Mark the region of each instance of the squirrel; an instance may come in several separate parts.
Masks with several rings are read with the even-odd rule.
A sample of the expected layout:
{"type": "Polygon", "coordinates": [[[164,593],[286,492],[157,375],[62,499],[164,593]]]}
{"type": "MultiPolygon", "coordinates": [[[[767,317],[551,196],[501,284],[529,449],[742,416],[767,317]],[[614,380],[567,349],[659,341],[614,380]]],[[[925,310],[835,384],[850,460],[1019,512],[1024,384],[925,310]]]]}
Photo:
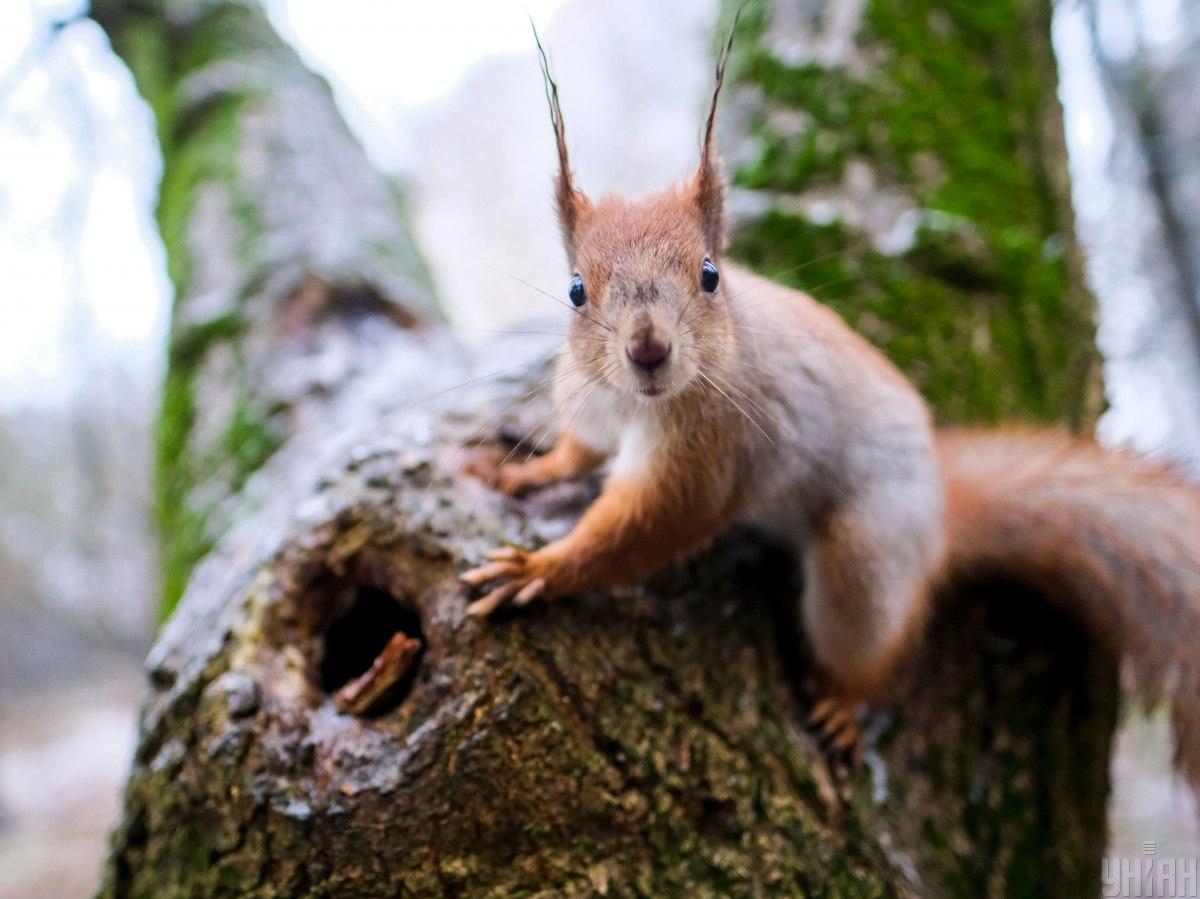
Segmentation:
{"type": "Polygon", "coordinates": [[[1051,430],[937,430],[922,396],[886,357],[814,298],[753,274],[723,258],[725,180],[714,147],[714,125],[732,34],[718,62],[698,167],[685,183],[641,199],[590,199],[574,185],[556,84],[538,42],[558,157],[554,197],[571,273],[568,291],[572,314],[554,395],[563,427],[553,450],[523,463],[475,459],[467,470],[511,495],[609,467],[602,490],[568,535],[532,552],[507,546],[459,577],[471,588],[492,587],[468,607],[473,615],[638,579],[705,546],[733,522],[751,522],[798,549],[804,584],[800,618],[819,672],[820,692],[809,721],[834,756],[851,761],[861,751],[856,709],[878,695],[927,620],[933,594],[956,577],[987,572],[1013,576],[1061,600],[1127,661],[1139,693],[1171,699],[1178,767],[1195,789],[1200,786],[1200,491],[1168,466],[1105,450],[1087,439],[1051,430]]]}

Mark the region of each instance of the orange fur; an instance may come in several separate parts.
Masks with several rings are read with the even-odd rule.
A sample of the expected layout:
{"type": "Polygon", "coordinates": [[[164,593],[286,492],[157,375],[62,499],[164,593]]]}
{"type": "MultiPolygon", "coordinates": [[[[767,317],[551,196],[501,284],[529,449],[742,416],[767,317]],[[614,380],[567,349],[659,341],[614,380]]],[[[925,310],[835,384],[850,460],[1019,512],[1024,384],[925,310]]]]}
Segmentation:
{"type": "Polygon", "coordinates": [[[492,552],[491,562],[461,575],[472,587],[496,583],[470,610],[485,615],[502,605],[632,581],[707,543],[735,518],[745,517],[793,541],[806,555],[805,627],[835,700],[818,705],[814,718],[834,747],[846,750],[856,738],[849,703],[875,694],[923,627],[932,591],[948,579],[992,571],[1027,580],[1074,611],[1127,659],[1143,694],[1172,700],[1180,768],[1200,789],[1200,490],[1166,468],[1050,432],[933,433],[928,409],[902,374],[883,355],[812,298],[720,262],[724,187],[711,141],[723,56],[696,175],[687,184],[635,201],[609,197],[593,203],[572,184],[556,88],[545,71],[559,156],[558,205],[569,261],[586,286],[586,298],[571,320],[559,408],[567,424],[559,449],[533,463],[503,466],[491,480],[511,492],[589,470],[613,454],[613,469],[602,493],[569,535],[532,553],[510,547],[492,552]],[[650,369],[628,354],[631,344],[651,342],[670,347],[670,355],[650,369]],[[603,409],[599,428],[585,413],[598,390],[603,409]],[[720,285],[703,288],[701,273],[717,265],[720,285]],[[727,293],[730,274],[740,287],[727,293]]]}
{"type": "Polygon", "coordinates": [[[710,487],[703,468],[685,466],[687,460],[666,457],[643,477],[611,478],[600,495],[568,535],[533,552],[502,550],[492,555],[493,563],[464,574],[467,583],[480,584],[499,579],[501,584],[472,606],[475,614],[486,614],[531,587],[522,602],[535,597],[549,598],[615,584],[633,582],[677,557],[692,553],[707,543],[730,522],[734,504],[710,487]]]}
{"type": "Polygon", "coordinates": [[[473,475],[499,491],[511,495],[518,495],[527,491],[585,475],[594,471],[604,462],[604,457],[577,440],[571,430],[566,430],[551,451],[527,461],[498,464],[501,455],[505,458],[512,453],[497,452],[473,457],[463,468],[464,472],[473,475]]]}
{"type": "Polygon", "coordinates": [[[1173,712],[1179,769],[1200,788],[1200,489],[1165,464],[1146,462],[1126,453],[1105,451],[1094,443],[1056,432],[1010,429],[996,433],[957,431],[942,434],[938,448],[947,485],[949,553],[942,578],[995,572],[1028,582],[1076,614],[1126,660],[1136,687],[1148,701],[1169,698],[1173,712]]]}
{"type": "Polygon", "coordinates": [[[546,595],[552,596],[620,583],[631,583],[659,569],[673,559],[694,552],[712,540],[729,522],[728,510],[709,500],[709,493],[703,479],[692,478],[690,490],[678,481],[663,481],[656,472],[644,478],[611,480],[569,535],[537,552],[551,569],[546,595]]]}
{"type": "Polygon", "coordinates": [[[736,509],[726,443],[720,438],[711,441],[671,440],[670,451],[656,455],[642,474],[611,477],[598,497],[567,536],[530,555],[538,576],[547,579],[546,596],[553,596],[622,583],[632,583],[681,556],[687,555],[706,545],[729,524],[736,509]]]}

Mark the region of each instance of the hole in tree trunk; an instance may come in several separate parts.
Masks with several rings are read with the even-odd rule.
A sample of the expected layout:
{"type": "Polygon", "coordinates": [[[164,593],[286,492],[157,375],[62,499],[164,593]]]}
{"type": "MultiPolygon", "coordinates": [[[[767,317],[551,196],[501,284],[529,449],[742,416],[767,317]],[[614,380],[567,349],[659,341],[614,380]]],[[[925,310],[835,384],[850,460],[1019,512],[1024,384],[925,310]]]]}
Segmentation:
{"type": "Polygon", "coordinates": [[[424,640],[418,615],[384,591],[370,586],[357,585],[348,609],[330,625],[324,635],[319,671],[320,684],[325,691],[335,694],[340,708],[360,714],[380,715],[394,709],[405,697],[412,685],[424,640]],[[387,668],[398,659],[408,658],[398,676],[387,668]],[[362,686],[366,692],[356,691],[355,686],[362,686]]]}

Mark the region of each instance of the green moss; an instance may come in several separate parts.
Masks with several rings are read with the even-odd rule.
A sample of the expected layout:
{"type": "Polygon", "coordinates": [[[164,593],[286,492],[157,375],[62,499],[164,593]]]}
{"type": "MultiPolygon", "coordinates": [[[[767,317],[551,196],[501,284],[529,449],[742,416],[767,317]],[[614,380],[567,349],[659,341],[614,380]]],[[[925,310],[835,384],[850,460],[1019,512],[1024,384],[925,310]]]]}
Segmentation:
{"type": "Polygon", "coordinates": [[[235,155],[238,147],[237,127],[242,106],[250,98],[244,95],[230,94],[207,104],[179,123],[181,132],[172,136],[171,150],[164,148],[164,175],[160,187],[157,214],[160,231],[168,253],[168,271],[178,296],[183,295],[192,280],[190,249],[187,243],[187,225],[197,197],[197,187],[207,181],[231,185],[236,183],[235,155]]]}
{"type": "Polygon", "coordinates": [[[283,433],[278,421],[279,410],[266,408],[245,390],[238,395],[225,429],[211,445],[198,444],[193,433],[196,415],[193,379],[212,347],[235,339],[246,325],[241,315],[230,313],[182,331],[173,339],[158,426],[156,465],[156,522],[163,539],[161,570],[163,585],[162,615],[169,614],[180,597],[193,565],[212,548],[216,530],[210,522],[218,500],[199,500],[194,494],[197,486],[220,482],[228,493],[239,491],[248,477],[260,468],[282,443],[283,433]]]}
{"type": "MultiPolygon", "coordinates": [[[[214,537],[208,526],[212,508],[197,508],[189,496],[199,482],[215,468],[210,448],[193,446],[191,437],[195,419],[193,381],[208,352],[218,343],[235,340],[245,328],[244,319],[236,309],[197,324],[174,328],[157,438],[156,516],[161,543],[162,613],[164,617],[174,608],[194,564],[211,548],[214,537]]],[[[181,122],[170,148],[164,148],[165,172],[160,191],[158,218],[168,257],[168,268],[177,297],[187,295],[193,276],[187,228],[200,185],[210,182],[236,186],[237,125],[240,108],[249,98],[231,94],[200,109],[181,122]]],[[[252,241],[244,237],[239,243],[243,252],[251,252],[252,241]]]]}
{"type": "Polygon", "coordinates": [[[170,70],[172,50],[162,29],[151,23],[143,20],[131,22],[121,33],[122,44],[118,49],[137,79],[139,89],[153,111],[160,141],[169,131],[173,115],[173,99],[170,88],[173,80],[167,76],[170,70]]]}
{"type": "Polygon", "coordinates": [[[192,567],[212,546],[205,527],[206,515],[194,510],[188,502],[188,496],[195,482],[194,463],[188,445],[188,438],[195,416],[194,398],[189,371],[170,366],[165,381],[156,437],[156,471],[155,522],[160,535],[160,575],[163,600],[159,611],[164,619],[181,596],[192,567]]]}
{"type": "MultiPolygon", "coordinates": [[[[127,61],[156,116],[164,164],[156,215],[167,253],[168,270],[177,298],[188,297],[196,276],[188,234],[196,202],[205,188],[218,191],[230,220],[229,239],[244,270],[252,271],[262,229],[249,199],[243,195],[238,160],[241,120],[256,96],[246,90],[218,92],[197,101],[187,97],[186,79],[213,63],[242,58],[255,65],[252,54],[268,45],[271,36],[259,10],[239,4],[213,4],[187,26],[186,37],[164,18],[98,1],[97,13],[108,19],[126,19],[121,27],[108,29],[120,37],[119,51],[127,61]]],[[[229,309],[208,320],[182,326],[189,314],[178,299],[157,433],[155,518],[161,543],[162,615],[171,612],[195,563],[210,549],[216,536],[213,516],[222,491],[236,491],[278,446],[281,438],[268,410],[258,408],[250,396],[240,396],[225,428],[202,445],[193,431],[196,423],[194,380],[215,346],[236,343],[247,325],[239,307],[248,292],[244,289],[229,309]],[[205,499],[196,495],[203,484],[205,499]]]]}
{"type": "Polygon", "coordinates": [[[170,351],[170,362],[173,369],[189,369],[198,365],[209,348],[219,342],[232,340],[242,334],[246,327],[246,321],[240,313],[231,311],[194,325],[178,329],[172,337],[170,351]]]}
{"type": "Polygon", "coordinates": [[[190,440],[195,416],[194,400],[187,365],[172,365],[165,383],[157,437],[155,518],[157,527],[164,538],[160,557],[163,601],[160,614],[167,616],[181,596],[194,564],[211,550],[215,537],[212,521],[215,503],[202,501],[193,496],[196,486],[220,479],[232,491],[240,490],[249,476],[259,469],[282,443],[283,435],[274,412],[261,408],[250,395],[239,396],[226,429],[215,447],[197,449],[190,440]]]}
{"type": "Polygon", "coordinates": [[[259,469],[282,444],[284,436],[276,415],[266,409],[248,394],[243,394],[238,400],[223,439],[224,455],[234,464],[229,483],[234,491],[240,490],[248,477],[259,469]]]}
{"type": "Polygon", "coordinates": [[[736,186],[780,194],[839,186],[850,159],[868,164],[878,180],[908,194],[919,219],[910,248],[897,255],[881,254],[864,235],[838,223],[816,224],[798,215],[772,211],[748,223],[734,237],[731,252],[753,266],[815,294],[886,351],[916,382],[942,420],[972,423],[1024,418],[1081,424],[1096,412],[1096,364],[1090,298],[1074,277],[1062,248],[1071,242],[1069,199],[1057,185],[1064,162],[1060,145],[1046,139],[1046,123],[1059,114],[1054,95],[1056,79],[1049,39],[1049,9],[1031,0],[869,0],[856,50],[873,62],[870,71],[780,61],[769,46],[770,0],[750,0],[741,21],[731,79],[756,89],[748,120],[753,154],[734,174],[736,186]]]}

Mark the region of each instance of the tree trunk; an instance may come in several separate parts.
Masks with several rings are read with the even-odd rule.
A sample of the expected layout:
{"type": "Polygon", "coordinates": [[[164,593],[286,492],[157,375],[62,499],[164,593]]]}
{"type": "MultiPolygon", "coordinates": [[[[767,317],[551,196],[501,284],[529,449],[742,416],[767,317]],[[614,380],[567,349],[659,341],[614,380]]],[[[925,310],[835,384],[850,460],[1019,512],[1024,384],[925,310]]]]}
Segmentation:
{"type": "Polygon", "coordinates": [[[1024,418],[1090,427],[1101,403],[1098,359],[1092,339],[1094,303],[1084,285],[1073,222],[1055,61],[1050,38],[1051,4],[1042,0],[811,0],[747,0],[730,75],[734,85],[727,131],[739,221],[731,252],[769,275],[807,290],[834,308],[905,370],[944,421],[980,423],[1024,418]]]}
{"type": "Polygon", "coordinates": [[[806,663],[795,625],[797,595],[790,561],[744,533],[730,533],[700,557],[633,588],[572,598],[488,624],[469,619],[455,575],[502,541],[532,546],[565,532],[598,485],[566,485],[523,500],[504,499],[456,473],[471,442],[527,429],[550,412],[529,348],[502,341],[472,370],[440,332],[398,203],[349,139],[326,90],[276,38],[253,6],[207,2],[125,6],[109,0],[93,7],[157,111],[166,162],[160,215],[178,293],[160,464],[167,554],[188,589],[153,650],[138,747],[101,894],[105,896],[686,895],[1094,895],[1098,886],[1117,680],[1113,660],[1095,652],[1071,625],[1010,585],[976,583],[947,598],[926,643],[870,720],[868,764],[843,783],[833,778],[802,725],[806,663]],[[402,633],[423,647],[408,674],[388,669],[402,633]],[[347,685],[374,700],[368,714],[345,714],[347,685]]]}
{"type": "Polygon", "coordinates": [[[154,111],[165,164],[157,213],[176,297],[157,446],[157,521],[162,538],[164,614],[173,609],[194,564],[208,552],[236,515],[236,496],[252,473],[304,422],[303,408],[321,400],[324,379],[338,381],[368,361],[357,343],[373,344],[375,337],[356,333],[370,321],[406,327],[438,319],[427,276],[403,213],[403,199],[393,185],[370,166],[335,109],[328,85],[305,68],[253,3],[159,0],[149,3],[97,0],[92,9],[154,111]]]}

